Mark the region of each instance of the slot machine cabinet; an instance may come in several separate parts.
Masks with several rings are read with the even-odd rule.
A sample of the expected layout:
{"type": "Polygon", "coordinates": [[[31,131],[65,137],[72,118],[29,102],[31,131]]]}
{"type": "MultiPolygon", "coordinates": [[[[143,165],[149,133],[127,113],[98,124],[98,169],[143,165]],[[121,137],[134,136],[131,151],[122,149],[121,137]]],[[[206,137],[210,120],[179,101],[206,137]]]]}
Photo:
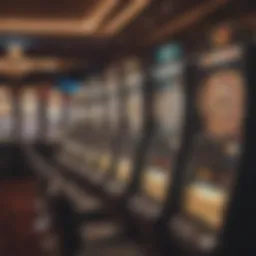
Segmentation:
{"type": "Polygon", "coordinates": [[[128,196],[132,189],[137,178],[139,170],[138,166],[140,161],[142,161],[142,148],[147,136],[145,132],[146,128],[146,121],[147,113],[146,115],[145,88],[145,72],[143,68],[143,62],[139,59],[134,57],[124,61],[123,72],[123,84],[121,88],[121,99],[123,103],[120,107],[121,112],[120,127],[118,137],[119,143],[116,147],[117,149],[115,163],[110,179],[105,188],[107,193],[114,199],[120,201],[123,196],[128,196]]]}
{"type": "MultiPolygon", "coordinates": [[[[166,209],[167,202],[173,197],[172,192],[174,184],[174,178],[176,174],[178,162],[181,156],[181,152],[183,145],[186,116],[187,93],[184,79],[185,71],[181,46],[177,44],[167,44],[156,50],[155,63],[151,69],[151,74],[153,97],[152,107],[153,127],[148,150],[146,154],[140,177],[138,186],[135,193],[129,201],[129,208],[139,228],[138,229],[142,239],[156,240],[151,237],[160,235],[155,232],[156,228],[163,216],[166,209]]],[[[151,252],[153,255],[153,249],[150,247],[151,252]]]]}
{"type": "Polygon", "coordinates": [[[109,132],[104,130],[106,122],[106,88],[103,83],[103,80],[101,76],[95,76],[92,80],[90,94],[90,107],[89,112],[91,123],[91,131],[87,135],[89,138],[89,145],[88,149],[86,153],[86,160],[87,176],[90,182],[97,185],[101,179],[100,174],[98,170],[98,164],[101,157],[102,151],[105,146],[105,133],[109,132]]]}
{"type": "Polygon", "coordinates": [[[101,93],[102,93],[100,102],[102,110],[102,115],[101,126],[99,130],[97,150],[99,152],[99,156],[94,166],[93,171],[92,182],[96,185],[100,185],[103,180],[108,178],[112,170],[112,166],[115,160],[115,152],[118,143],[116,133],[118,132],[120,115],[119,107],[120,105],[120,95],[119,80],[118,71],[116,67],[111,67],[106,71],[105,75],[103,75],[105,83],[101,85],[101,93]]]}
{"type": "MultiPolygon", "coordinates": [[[[189,159],[184,171],[184,180],[181,192],[181,200],[179,210],[170,218],[169,227],[171,238],[176,244],[179,249],[179,255],[238,255],[253,254],[245,244],[249,244],[253,240],[248,231],[254,218],[250,214],[253,202],[249,203],[250,194],[255,190],[251,183],[256,181],[252,173],[255,163],[252,151],[255,147],[255,141],[253,137],[255,126],[254,116],[255,106],[255,76],[252,69],[255,64],[255,47],[224,40],[217,43],[207,52],[201,54],[192,65],[193,75],[190,80],[196,91],[194,104],[196,117],[193,122],[198,122],[198,129],[194,130],[191,140],[191,148],[189,154],[189,159]]],[[[219,32],[227,36],[228,31],[222,28],[219,32]]]]}
{"type": "Polygon", "coordinates": [[[14,101],[14,93],[13,88],[9,85],[1,84],[0,87],[0,141],[1,159],[0,163],[1,173],[1,178],[6,178],[10,176],[12,172],[12,164],[13,150],[13,146],[15,142],[14,133],[14,124],[15,126],[14,120],[15,116],[14,101]]]}
{"type": "Polygon", "coordinates": [[[89,171],[90,158],[94,151],[96,133],[95,128],[95,120],[96,116],[93,111],[94,107],[95,99],[95,88],[92,87],[92,78],[87,83],[77,94],[74,98],[73,105],[73,109],[72,111],[76,114],[72,117],[73,119],[73,123],[68,133],[62,141],[61,145],[61,149],[57,156],[57,161],[61,166],[66,167],[70,171],[83,178],[83,179],[87,179],[89,171]]]}
{"type": "Polygon", "coordinates": [[[72,97],[70,101],[69,118],[68,117],[69,123],[66,132],[60,144],[60,151],[56,155],[56,162],[62,166],[70,167],[78,171],[84,163],[84,154],[86,146],[86,141],[87,139],[85,135],[90,129],[89,124],[88,110],[89,106],[89,96],[88,98],[89,90],[89,86],[84,86],[77,91],[72,97]]]}

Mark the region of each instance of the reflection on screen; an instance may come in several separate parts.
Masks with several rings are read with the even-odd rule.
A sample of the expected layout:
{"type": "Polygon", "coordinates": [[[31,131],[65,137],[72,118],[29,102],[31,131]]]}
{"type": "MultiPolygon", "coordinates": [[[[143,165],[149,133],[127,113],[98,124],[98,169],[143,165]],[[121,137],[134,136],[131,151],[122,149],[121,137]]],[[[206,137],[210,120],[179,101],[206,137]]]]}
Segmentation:
{"type": "Polygon", "coordinates": [[[13,108],[13,100],[12,98],[10,89],[9,89],[4,86],[0,87],[0,139],[3,140],[4,140],[10,137],[13,127],[13,118],[12,114],[13,108]]]}
{"type": "Polygon", "coordinates": [[[38,135],[39,121],[39,108],[38,110],[39,105],[39,101],[36,89],[27,87],[29,88],[24,89],[21,95],[21,111],[22,115],[21,136],[26,139],[33,139],[38,135]]]}
{"type": "Polygon", "coordinates": [[[244,110],[244,103],[245,97],[244,82],[241,73],[234,69],[219,70],[209,75],[203,83],[198,92],[198,111],[202,125],[201,129],[195,142],[193,153],[189,162],[188,181],[184,196],[184,208],[185,212],[194,218],[199,220],[212,229],[220,229],[223,219],[223,214],[229,193],[232,187],[241,149],[241,127],[244,110]]]}

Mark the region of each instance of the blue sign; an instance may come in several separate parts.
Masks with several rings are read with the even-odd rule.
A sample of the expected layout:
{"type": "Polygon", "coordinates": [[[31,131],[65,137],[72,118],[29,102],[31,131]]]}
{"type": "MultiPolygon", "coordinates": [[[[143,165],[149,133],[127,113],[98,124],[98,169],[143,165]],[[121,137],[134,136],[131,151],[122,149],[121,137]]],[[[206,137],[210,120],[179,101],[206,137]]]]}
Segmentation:
{"type": "Polygon", "coordinates": [[[66,79],[60,79],[57,83],[57,88],[61,91],[68,94],[73,94],[77,92],[80,88],[82,84],[81,82],[73,79],[64,78],[66,79]]]}

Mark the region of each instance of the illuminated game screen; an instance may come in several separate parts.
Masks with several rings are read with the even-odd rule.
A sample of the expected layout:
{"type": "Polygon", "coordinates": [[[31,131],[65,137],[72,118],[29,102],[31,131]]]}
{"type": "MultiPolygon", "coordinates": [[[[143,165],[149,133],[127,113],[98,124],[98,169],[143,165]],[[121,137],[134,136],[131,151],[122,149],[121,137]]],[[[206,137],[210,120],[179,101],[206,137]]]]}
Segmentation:
{"type": "Polygon", "coordinates": [[[227,48],[227,55],[225,51],[218,55],[221,59],[205,57],[199,64],[198,86],[196,97],[197,111],[200,127],[196,135],[193,148],[187,168],[187,184],[185,188],[184,195],[183,209],[185,214],[196,221],[198,221],[208,228],[214,230],[218,230],[222,227],[225,210],[233,186],[242,146],[242,136],[241,132],[244,116],[245,101],[246,93],[244,79],[241,70],[241,65],[237,59],[238,53],[227,48]]]}
{"type": "Polygon", "coordinates": [[[144,116],[143,106],[144,102],[143,93],[143,74],[141,69],[140,71],[140,68],[139,63],[135,62],[135,63],[130,64],[126,74],[125,77],[126,93],[127,91],[126,97],[127,97],[126,101],[127,105],[126,105],[128,121],[130,130],[134,133],[138,133],[141,129],[143,124],[144,116]]]}
{"type": "Polygon", "coordinates": [[[83,123],[85,121],[86,117],[88,100],[87,99],[88,97],[86,93],[86,88],[82,87],[73,95],[72,96],[70,103],[69,114],[69,126],[72,127],[79,123],[83,123]]]}
{"type": "Polygon", "coordinates": [[[21,111],[22,115],[21,122],[21,137],[26,140],[31,140],[35,139],[38,135],[39,123],[39,101],[37,91],[35,88],[27,87],[28,88],[24,88],[21,94],[21,111]]]}
{"type": "Polygon", "coordinates": [[[118,128],[120,115],[119,110],[120,105],[119,100],[120,95],[119,90],[119,80],[118,76],[117,71],[113,70],[111,70],[107,73],[106,77],[107,87],[106,85],[107,93],[108,111],[108,115],[110,127],[111,129],[115,130],[118,128]]]}
{"type": "Polygon", "coordinates": [[[154,92],[154,99],[153,110],[157,128],[156,129],[156,133],[151,144],[148,156],[146,168],[142,182],[143,192],[148,196],[154,200],[160,202],[164,200],[166,196],[168,187],[171,177],[171,168],[175,155],[179,148],[180,144],[180,139],[184,117],[184,90],[182,78],[183,67],[180,61],[170,61],[166,63],[158,65],[153,71],[155,91],[154,92]]]}
{"type": "Polygon", "coordinates": [[[49,90],[48,98],[46,115],[47,119],[47,138],[50,140],[57,140],[60,136],[63,130],[62,122],[63,120],[63,100],[62,93],[57,90],[53,89],[49,90]]]}
{"type": "Polygon", "coordinates": [[[106,116],[106,107],[104,104],[103,98],[104,96],[104,89],[105,89],[102,82],[101,82],[100,78],[96,77],[92,79],[91,86],[91,110],[91,115],[93,123],[93,125],[97,128],[101,128],[101,126],[103,123],[103,121],[106,116]]]}
{"type": "Polygon", "coordinates": [[[11,91],[7,86],[1,86],[0,89],[0,140],[5,141],[10,139],[13,129],[13,100],[12,96],[11,91]]]}

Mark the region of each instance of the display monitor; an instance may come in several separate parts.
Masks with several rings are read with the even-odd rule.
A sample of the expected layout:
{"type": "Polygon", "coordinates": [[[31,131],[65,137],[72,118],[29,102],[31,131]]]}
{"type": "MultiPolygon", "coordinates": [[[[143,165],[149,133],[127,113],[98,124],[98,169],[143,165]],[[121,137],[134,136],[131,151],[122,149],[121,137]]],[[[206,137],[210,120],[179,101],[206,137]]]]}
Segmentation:
{"type": "Polygon", "coordinates": [[[123,120],[125,125],[122,131],[121,145],[120,146],[117,164],[116,177],[119,182],[124,184],[128,184],[131,180],[132,176],[132,172],[134,168],[134,161],[135,153],[137,153],[139,143],[140,143],[143,135],[143,131],[145,118],[145,113],[144,106],[145,102],[144,91],[144,72],[141,61],[136,58],[132,58],[127,60],[124,64],[124,76],[123,99],[125,103],[124,106],[124,117],[127,119],[123,120]]]}
{"type": "Polygon", "coordinates": [[[38,139],[40,124],[39,125],[40,120],[39,105],[39,97],[37,88],[29,86],[22,89],[20,97],[21,115],[21,138],[26,142],[35,141],[33,140],[38,139]]]}
{"type": "Polygon", "coordinates": [[[13,99],[12,90],[6,86],[2,85],[0,88],[0,140],[3,141],[8,141],[11,139],[14,126],[13,120],[13,99]]]}
{"type": "Polygon", "coordinates": [[[47,129],[46,136],[48,140],[53,141],[57,141],[60,137],[63,131],[63,119],[64,115],[63,100],[63,96],[61,92],[54,88],[50,88],[48,92],[48,97],[46,109],[47,129]]]}

